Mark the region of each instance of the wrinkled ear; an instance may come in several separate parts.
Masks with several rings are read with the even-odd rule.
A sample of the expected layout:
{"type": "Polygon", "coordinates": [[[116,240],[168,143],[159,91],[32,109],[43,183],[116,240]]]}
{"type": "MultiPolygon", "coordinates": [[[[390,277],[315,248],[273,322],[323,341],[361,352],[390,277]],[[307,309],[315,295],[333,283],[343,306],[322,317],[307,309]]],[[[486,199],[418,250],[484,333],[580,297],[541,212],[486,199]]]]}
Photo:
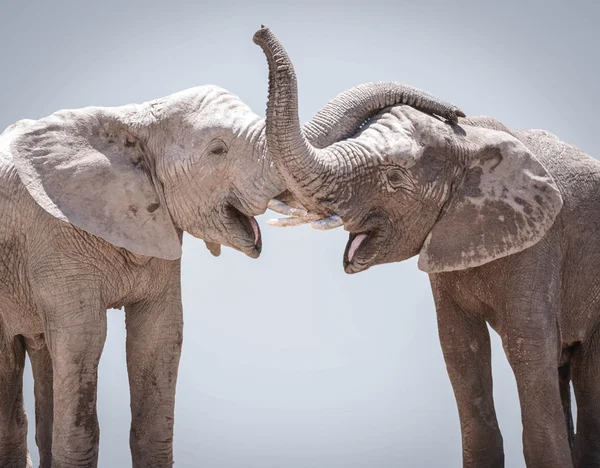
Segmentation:
{"type": "Polygon", "coordinates": [[[552,225],[563,204],[559,189],[548,172],[524,144],[507,133],[493,130],[470,127],[466,127],[468,144],[474,145],[475,151],[457,191],[427,237],[420,253],[419,268],[428,273],[459,270],[478,266],[525,249],[537,243],[552,225]]]}
{"type": "Polygon", "coordinates": [[[99,108],[88,108],[74,111],[60,111],[29,126],[11,145],[14,162],[21,179],[29,192],[38,204],[54,217],[72,224],[113,244],[138,254],[176,260],[181,254],[180,238],[169,213],[151,178],[140,142],[127,129],[120,121],[117,112],[99,108]]]}

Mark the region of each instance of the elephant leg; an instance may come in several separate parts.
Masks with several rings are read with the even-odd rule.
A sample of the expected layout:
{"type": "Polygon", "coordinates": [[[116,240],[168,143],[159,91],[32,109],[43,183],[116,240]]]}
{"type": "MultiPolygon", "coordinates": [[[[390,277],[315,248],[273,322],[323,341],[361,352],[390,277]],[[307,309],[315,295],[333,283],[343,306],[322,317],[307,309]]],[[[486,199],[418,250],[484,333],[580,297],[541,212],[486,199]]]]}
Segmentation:
{"type": "Polygon", "coordinates": [[[173,463],[173,431],[175,388],[182,343],[183,323],[179,283],[175,284],[162,298],[152,301],[148,300],[126,307],[127,345],[127,363],[131,396],[132,421],[130,435],[130,444],[134,468],[151,467],[171,467],[173,463]]]}
{"type": "Polygon", "coordinates": [[[503,346],[515,375],[520,403],[523,428],[523,445],[527,468],[569,468],[573,467],[569,439],[558,374],[559,342],[558,327],[553,313],[541,312],[541,304],[533,307],[539,307],[539,311],[514,307],[507,330],[503,334],[503,346]]]}
{"type": "Polygon", "coordinates": [[[493,401],[491,363],[491,354],[489,334],[486,323],[482,317],[465,313],[452,302],[445,294],[438,290],[432,281],[437,312],[439,335],[447,369],[454,392],[458,408],[462,435],[463,464],[464,468],[504,468],[503,440],[499,429],[493,401]]]}
{"type": "Polygon", "coordinates": [[[569,439],[557,369],[556,357],[558,345],[556,339],[536,340],[528,340],[524,338],[515,338],[516,342],[505,345],[509,361],[516,377],[523,427],[523,444],[526,463],[528,468],[572,468],[572,463],[569,439]]]}
{"type": "Polygon", "coordinates": [[[99,437],[99,431],[96,408],[97,390],[97,371],[106,336],[106,309],[99,303],[86,303],[83,299],[67,302],[78,306],[75,310],[55,309],[50,313],[45,333],[46,341],[51,356],[53,371],[53,393],[52,468],[65,468],[78,467],[95,468],[97,464],[99,437]]]}
{"type": "Polygon", "coordinates": [[[31,467],[27,446],[27,419],[24,408],[23,393],[23,374],[25,363],[25,354],[24,341],[21,335],[6,341],[0,334],[0,468],[20,468],[31,467]]]}
{"type": "Polygon", "coordinates": [[[503,307],[498,312],[498,323],[504,349],[515,376],[520,403],[523,429],[523,448],[527,468],[572,468],[573,464],[558,372],[562,351],[559,323],[561,312],[561,273],[556,259],[560,257],[558,238],[550,236],[533,248],[516,255],[510,260],[510,271],[503,288],[505,292],[503,307]]]}
{"type": "Polygon", "coordinates": [[[573,357],[573,383],[577,404],[577,430],[574,449],[575,468],[600,468],[600,330],[597,330],[590,339],[581,345],[573,357]]]}
{"type": "Polygon", "coordinates": [[[35,439],[39,450],[40,462],[39,468],[51,468],[51,460],[53,420],[53,371],[51,358],[43,336],[43,335],[30,338],[26,338],[25,342],[27,351],[31,364],[34,381],[35,411],[36,433],[35,439]]]}

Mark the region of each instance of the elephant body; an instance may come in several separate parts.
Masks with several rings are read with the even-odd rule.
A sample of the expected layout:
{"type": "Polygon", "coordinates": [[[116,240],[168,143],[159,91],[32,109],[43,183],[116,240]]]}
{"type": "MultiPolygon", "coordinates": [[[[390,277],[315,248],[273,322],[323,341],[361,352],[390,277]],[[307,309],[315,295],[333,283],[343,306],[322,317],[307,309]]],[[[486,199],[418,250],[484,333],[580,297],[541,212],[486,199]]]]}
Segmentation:
{"type": "MultiPolygon", "coordinates": [[[[600,187],[600,162],[543,130],[518,131],[505,129],[529,148],[549,171],[561,191],[563,206],[552,226],[541,240],[532,247],[473,268],[429,274],[438,316],[439,334],[448,371],[458,404],[463,436],[464,465],[471,467],[504,467],[501,435],[498,426],[493,403],[490,346],[487,322],[501,337],[505,352],[516,377],[522,412],[524,448],[528,467],[572,467],[591,468],[600,466],[600,346],[600,336],[597,332],[600,325],[600,277],[597,272],[600,248],[598,191],[600,187]],[[570,389],[571,379],[575,390],[578,412],[576,437],[571,414],[570,389]]],[[[500,128],[499,124],[488,118],[464,119],[464,124],[500,128]]]]}
{"type": "MultiPolygon", "coordinates": [[[[494,408],[488,324],[498,332],[515,375],[522,412],[524,453],[528,468],[600,468],[600,279],[598,263],[600,256],[600,162],[543,130],[515,131],[488,117],[467,118],[455,108],[446,106],[423,112],[407,105],[392,105],[388,98],[403,87],[397,86],[369,95],[361,86],[341,94],[327,106],[301,131],[298,123],[297,79],[288,55],[267,27],[255,34],[255,41],[264,49],[269,65],[270,92],[267,113],[267,137],[272,157],[293,196],[314,213],[338,218],[350,234],[342,262],[347,273],[355,274],[378,264],[399,262],[419,254],[418,267],[429,274],[436,305],[440,341],[459,410],[465,468],[504,468],[503,444],[494,408]],[[320,129],[312,124],[344,115],[338,136],[326,142],[305,137],[320,129]],[[576,435],[571,416],[570,386],[572,380],[578,407],[576,435]]],[[[310,221],[299,216],[297,223],[310,221]]]]}
{"type": "Polygon", "coordinates": [[[36,436],[42,468],[97,466],[99,431],[96,410],[97,371],[106,336],[106,309],[124,307],[127,327],[127,364],[131,396],[132,421],[130,439],[133,467],[171,467],[175,386],[183,336],[180,276],[181,243],[184,229],[205,241],[218,256],[220,244],[229,245],[255,258],[261,253],[260,231],[253,216],[264,212],[269,199],[284,188],[268,162],[263,136],[264,122],[234,96],[220,88],[207,85],[144,104],[112,108],[90,108],[62,111],[39,121],[23,120],[11,126],[0,136],[0,393],[0,466],[7,468],[31,466],[26,441],[27,421],[23,406],[22,381],[26,352],[30,358],[34,377],[36,436]]]}

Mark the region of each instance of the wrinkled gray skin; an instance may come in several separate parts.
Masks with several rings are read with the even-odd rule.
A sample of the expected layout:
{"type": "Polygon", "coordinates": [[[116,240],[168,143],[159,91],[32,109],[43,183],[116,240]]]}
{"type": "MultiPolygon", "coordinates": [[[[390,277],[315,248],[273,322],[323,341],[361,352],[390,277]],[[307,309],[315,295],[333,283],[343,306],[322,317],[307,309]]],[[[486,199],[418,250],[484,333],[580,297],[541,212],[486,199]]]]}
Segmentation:
{"type": "MultiPolygon", "coordinates": [[[[96,467],[99,432],[96,411],[97,367],[106,337],[106,309],[125,307],[127,331],[127,359],[131,396],[132,420],[130,442],[134,467],[172,467],[174,395],[182,338],[180,275],[181,241],[183,230],[205,241],[213,254],[219,255],[221,245],[230,246],[256,259],[261,251],[260,232],[253,216],[263,213],[273,197],[293,202],[266,151],[265,122],[229,92],[214,86],[202,86],[147,103],[116,108],[90,108],[62,111],[39,121],[19,121],[0,135],[0,468],[30,466],[26,441],[26,418],[23,407],[22,378],[26,352],[30,357],[35,381],[36,437],[42,467],[96,467]]],[[[444,110],[435,99],[422,95],[417,103],[408,89],[389,102],[410,102],[422,108],[444,110]]],[[[336,138],[344,129],[335,121],[319,122],[314,137],[328,143],[327,134],[336,138]]]]}
{"type": "MultiPolygon", "coordinates": [[[[297,123],[296,77],[285,51],[266,28],[254,36],[269,58],[271,91],[267,121],[267,135],[270,151],[289,189],[310,211],[340,215],[350,236],[344,255],[344,271],[355,274],[377,264],[401,261],[419,254],[419,267],[429,274],[436,304],[441,344],[459,410],[462,433],[464,468],[504,467],[503,443],[493,404],[490,342],[486,322],[498,332],[516,378],[522,412],[524,452],[528,468],[600,468],[600,281],[599,277],[600,227],[600,163],[544,130],[512,131],[489,117],[462,119],[455,125],[401,104],[380,110],[362,129],[347,127],[344,140],[319,150],[302,136],[297,123]],[[577,435],[573,431],[568,384],[572,378],[578,406],[577,435]],[[287,107],[285,116],[276,112],[287,107]]],[[[345,108],[350,91],[336,101],[345,108]]]]}

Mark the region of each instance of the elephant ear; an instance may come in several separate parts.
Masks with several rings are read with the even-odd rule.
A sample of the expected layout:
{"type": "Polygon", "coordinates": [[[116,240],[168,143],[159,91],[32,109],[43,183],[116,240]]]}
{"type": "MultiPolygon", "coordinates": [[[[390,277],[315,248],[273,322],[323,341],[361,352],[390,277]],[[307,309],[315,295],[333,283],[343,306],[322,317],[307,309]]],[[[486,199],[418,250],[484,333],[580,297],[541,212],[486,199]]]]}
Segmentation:
{"type": "Polygon", "coordinates": [[[11,150],[16,168],[23,183],[36,202],[51,215],[137,254],[168,259],[178,259],[181,255],[180,236],[172,221],[161,193],[154,185],[144,155],[143,144],[127,130],[116,112],[97,107],[71,111],[61,111],[30,125],[12,143],[11,150]]]}
{"type": "Polygon", "coordinates": [[[461,182],[449,204],[427,236],[420,253],[419,268],[424,271],[430,273],[458,270],[479,266],[499,258],[519,252],[539,242],[552,225],[563,204],[559,189],[548,172],[524,144],[507,133],[499,131],[465,126],[468,144],[475,145],[474,156],[469,162],[461,182]]]}

